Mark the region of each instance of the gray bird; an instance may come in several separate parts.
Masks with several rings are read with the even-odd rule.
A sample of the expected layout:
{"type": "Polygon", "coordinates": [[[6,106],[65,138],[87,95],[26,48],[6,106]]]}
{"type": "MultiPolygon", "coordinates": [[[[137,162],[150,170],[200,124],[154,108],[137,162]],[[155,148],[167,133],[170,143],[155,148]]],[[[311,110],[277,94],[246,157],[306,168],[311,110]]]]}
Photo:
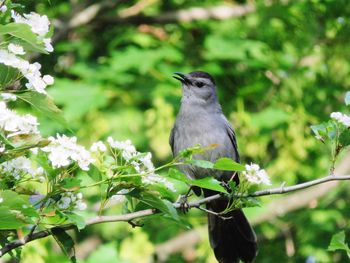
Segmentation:
{"type": "MultiPolygon", "coordinates": [[[[198,144],[205,147],[215,144],[217,147],[207,151],[203,154],[193,156],[194,159],[200,159],[215,162],[218,158],[225,157],[231,158],[238,162],[240,160],[236,141],[235,132],[226,118],[223,114],[221,106],[218,101],[214,79],[208,73],[200,71],[196,71],[188,74],[176,73],[174,77],[182,83],[182,95],[181,106],[171,133],[169,141],[174,156],[178,155],[180,151],[198,144]]],[[[237,209],[224,215],[225,219],[216,215],[208,213],[208,225],[210,244],[214,252],[217,259],[220,263],[233,263],[241,261],[246,262],[252,262],[257,254],[257,240],[254,231],[245,216],[242,210],[237,209]]],[[[226,182],[230,180],[232,176],[232,172],[222,171],[202,168],[190,165],[180,166],[180,170],[184,173],[191,179],[196,179],[208,176],[212,176],[221,181],[226,182]]],[[[207,205],[207,208],[215,212],[222,212],[227,206],[228,202],[225,200],[217,200],[207,205]]],[[[203,192],[206,197],[218,193],[204,189],[203,192]]],[[[233,179],[239,184],[238,175],[233,179]]]]}

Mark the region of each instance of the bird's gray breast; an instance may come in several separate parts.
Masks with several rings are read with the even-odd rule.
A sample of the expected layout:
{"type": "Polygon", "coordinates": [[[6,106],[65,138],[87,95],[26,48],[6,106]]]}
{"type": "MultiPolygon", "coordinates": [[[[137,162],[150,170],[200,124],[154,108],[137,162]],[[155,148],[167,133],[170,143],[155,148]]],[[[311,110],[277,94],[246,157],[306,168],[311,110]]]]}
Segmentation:
{"type": "MultiPolygon", "coordinates": [[[[209,113],[205,112],[196,112],[193,114],[179,114],[176,121],[174,131],[174,143],[173,148],[175,156],[181,151],[185,149],[199,144],[203,147],[208,147],[208,150],[202,154],[197,154],[193,156],[193,159],[199,159],[213,162],[222,157],[235,158],[235,152],[234,147],[227,132],[227,121],[221,113],[209,113]]],[[[227,174],[227,172],[217,171],[219,170],[206,169],[190,165],[184,165],[179,168],[183,172],[190,178],[202,178],[208,176],[213,176],[220,180],[223,175],[227,174]]]]}

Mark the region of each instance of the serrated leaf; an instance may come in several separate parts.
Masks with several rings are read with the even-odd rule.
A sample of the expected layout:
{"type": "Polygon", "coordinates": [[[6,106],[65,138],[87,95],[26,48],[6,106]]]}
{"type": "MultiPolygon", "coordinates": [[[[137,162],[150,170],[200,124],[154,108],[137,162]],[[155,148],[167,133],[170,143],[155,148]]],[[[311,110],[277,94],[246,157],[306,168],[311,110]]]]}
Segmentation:
{"type": "Polygon", "coordinates": [[[44,44],[40,42],[37,35],[31,31],[31,29],[29,25],[22,23],[11,23],[4,25],[0,25],[0,35],[5,35],[7,34],[17,38],[19,40],[19,44],[20,44],[24,47],[26,51],[31,51],[38,52],[46,54],[48,54],[48,53],[45,49],[44,44]]]}
{"type": "Polygon", "coordinates": [[[189,164],[195,165],[195,166],[203,168],[213,168],[214,166],[214,164],[212,162],[204,160],[200,160],[190,159],[192,160],[187,160],[186,163],[189,164]]]}
{"type": "Polygon", "coordinates": [[[222,186],[220,182],[212,177],[205,177],[205,178],[193,180],[187,180],[187,181],[190,185],[197,186],[203,188],[220,192],[225,193],[227,193],[226,189],[222,186]]]}
{"type": "Polygon", "coordinates": [[[244,165],[240,164],[229,158],[221,158],[217,160],[214,165],[214,169],[228,171],[244,171],[245,169],[244,165]]]}
{"type": "Polygon", "coordinates": [[[52,236],[53,236],[60,247],[66,256],[69,257],[70,261],[75,263],[76,261],[75,255],[74,242],[72,238],[68,235],[64,229],[57,227],[51,229],[52,236]]]}
{"type": "Polygon", "coordinates": [[[62,114],[60,109],[55,105],[52,99],[48,96],[36,92],[30,91],[22,93],[20,93],[16,94],[17,97],[31,105],[34,109],[42,113],[48,117],[60,123],[66,127],[67,123],[62,114]]]}
{"type": "Polygon", "coordinates": [[[346,105],[350,105],[350,91],[348,91],[347,93],[346,91],[345,99],[345,103],[346,105]]]}

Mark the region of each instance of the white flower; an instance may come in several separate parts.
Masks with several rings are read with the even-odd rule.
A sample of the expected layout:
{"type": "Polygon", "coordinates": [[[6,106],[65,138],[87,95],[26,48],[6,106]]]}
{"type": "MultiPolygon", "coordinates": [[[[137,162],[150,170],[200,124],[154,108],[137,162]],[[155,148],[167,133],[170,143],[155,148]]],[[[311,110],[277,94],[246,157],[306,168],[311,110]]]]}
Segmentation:
{"type": "Polygon", "coordinates": [[[17,97],[13,94],[9,93],[1,93],[1,97],[2,97],[4,101],[16,101],[17,97]]]}
{"type": "Polygon", "coordinates": [[[45,38],[44,37],[43,42],[45,46],[45,50],[48,52],[53,52],[54,49],[51,43],[51,39],[49,38],[45,38]]]}
{"type": "Polygon", "coordinates": [[[32,31],[38,35],[43,37],[44,36],[48,33],[49,29],[50,22],[47,16],[45,15],[41,16],[34,12],[29,13],[31,14],[25,14],[22,16],[14,11],[12,9],[11,11],[11,15],[15,22],[18,23],[22,23],[26,24],[30,26],[32,31]]]}
{"type": "Polygon", "coordinates": [[[75,206],[75,208],[81,211],[86,209],[87,208],[87,204],[84,202],[80,200],[78,200],[75,206]]]}
{"type": "Polygon", "coordinates": [[[343,116],[344,115],[340,112],[332,112],[330,116],[332,118],[336,120],[338,120],[342,118],[343,116]]]}
{"type": "Polygon", "coordinates": [[[6,162],[1,163],[0,165],[0,169],[3,173],[7,173],[15,179],[18,180],[22,178],[22,176],[29,175],[33,178],[36,177],[43,175],[44,171],[42,167],[35,167],[31,160],[25,157],[21,156],[6,162]]]}
{"type": "Polygon", "coordinates": [[[249,164],[251,165],[246,164],[245,166],[246,170],[244,171],[243,172],[243,176],[244,175],[248,182],[255,184],[260,184],[271,185],[270,179],[269,178],[265,170],[260,168],[258,164],[249,164]]]}
{"type": "Polygon", "coordinates": [[[7,6],[5,5],[3,5],[0,7],[0,11],[3,13],[7,11],[7,6]]]}
{"type": "Polygon", "coordinates": [[[5,145],[1,144],[0,145],[0,153],[3,153],[5,150],[5,145]]]}
{"type": "Polygon", "coordinates": [[[59,201],[57,204],[57,206],[61,209],[66,209],[70,206],[71,200],[71,198],[67,196],[63,196],[59,201]]]}
{"type": "Polygon", "coordinates": [[[0,198],[0,203],[2,203],[4,199],[1,197],[0,198]]]}
{"type": "Polygon", "coordinates": [[[331,118],[336,120],[342,124],[347,127],[350,127],[350,116],[347,115],[340,112],[332,112],[330,116],[331,118]]]}
{"type": "Polygon", "coordinates": [[[34,148],[30,148],[30,151],[35,155],[39,154],[38,153],[38,148],[36,147],[34,148]]]}
{"type": "Polygon", "coordinates": [[[26,87],[31,90],[34,90],[45,95],[46,93],[45,89],[47,85],[53,84],[53,78],[49,75],[45,75],[43,78],[40,71],[41,67],[40,63],[34,62],[36,63],[31,64],[27,61],[23,59],[18,57],[14,54],[9,52],[6,50],[0,50],[0,63],[18,69],[28,81],[28,83],[26,83],[26,87]]]}
{"type": "Polygon", "coordinates": [[[107,151],[107,147],[106,146],[102,141],[98,141],[98,142],[93,143],[91,147],[90,146],[90,151],[94,152],[98,152],[98,151],[102,152],[106,152],[107,151]]]}
{"type": "Polygon", "coordinates": [[[111,147],[112,148],[120,150],[122,152],[122,156],[127,162],[138,154],[135,147],[130,140],[122,141],[115,141],[110,137],[108,137],[107,141],[111,147]]]}
{"type": "Polygon", "coordinates": [[[56,168],[65,167],[69,165],[74,162],[77,162],[78,166],[83,170],[89,170],[89,165],[95,160],[91,156],[90,152],[89,152],[82,146],[76,144],[77,138],[75,137],[67,137],[66,135],[62,135],[57,134],[57,138],[49,137],[49,140],[52,142],[47,146],[42,148],[41,150],[49,153],[49,159],[53,167],[56,168]]]}
{"type": "Polygon", "coordinates": [[[169,182],[166,178],[153,173],[152,174],[146,175],[142,177],[142,182],[147,185],[148,184],[155,184],[160,183],[164,185],[167,188],[173,192],[176,192],[176,190],[173,184],[174,183],[169,182]]]}
{"type": "Polygon", "coordinates": [[[152,155],[149,151],[147,154],[139,159],[141,162],[145,167],[148,172],[150,172],[154,170],[154,166],[151,159],[152,157],[152,155]]]}
{"type": "Polygon", "coordinates": [[[117,203],[121,203],[125,201],[125,195],[122,195],[117,193],[117,194],[114,195],[110,197],[110,199],[117,203]]]}
{"type": "Polygon", "coordinates": [[[18,115],[15,112],[8,109],[5,103],[0,101],[0,130],[2,129],[3,130],[7,133],[7,137],[12,137],[17,135],[28,134],[39,134],[38,127],[39,123],[37,121],[36,117],[33,116],[28,114],[23,116],[18,115]]]}
{"type": "Polygon", "coordinates": [[[8,46],[8,50],[14,54],[19,55],[24,55],[25,53],[25,52],[22,46],[20,45],[15,44],[11,43],[8,46]]]}
{"type": "Polygon", "coordinates": [[[85,210],[87,207],[86,203],[82,201],[83,195],[82,197],[82,193],[79,193],[75,195],[71,192],[65,192],[67,193],[63,193],[61,198],[57,203],[57,207],[63,210],[67,210],[67,209],[71,210],[72,209],[85,210]]]}
{"type": "Polygon", "coordinates": [[[44,75],[43,77],[43,81],[48,85],[52,85],[54,82],[54,78],[52,76],[48,75],[44,75]]]}

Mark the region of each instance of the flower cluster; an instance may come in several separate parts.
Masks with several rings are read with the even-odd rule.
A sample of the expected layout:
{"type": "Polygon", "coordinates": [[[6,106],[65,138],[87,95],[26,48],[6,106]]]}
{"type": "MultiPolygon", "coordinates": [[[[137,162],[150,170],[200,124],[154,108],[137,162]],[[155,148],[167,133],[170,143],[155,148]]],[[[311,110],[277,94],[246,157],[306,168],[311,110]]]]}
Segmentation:
{"type": "Polygon", "coordinates": [[[49,85],[52,85],[54,82],[53,76],[47,75],[42,76],[41,71],[40,73],[41,65],[37,62],[31,64],[26,60],[17,56],[13,53],[4,49],[0,49],[0,63],[18,69],[28,81],[28,83],[26,83],[26,87],[31,90],[33,90],[43,94],[46,94],[45,88],[49,85]]]}
{"type": "Polygon", "coordinates": [[[135,147],[130,140],[122,141],[115,141],[110,137],[106,140],[111,148],[119,151],[121,155],[127,163],[130,163],[134,168],[136,172],[142,175],[142,182],[147,185],[148,184],[152,184],[161,183],[170,190],[176,192],[174,185],[165,178],[154,173],[154,166],[152,160],[152,154],[148,152],[149,153],[141,153],[137,151],[135,147]]]}
{"type": "Polygon", "coordinates": [[[340,112],[332,112],[330,116],[331,118],[336,120],[342,124],[347,127],[350,127],[350,116],[347,115],[340,112]]]}
{"type": "Polygon", "coordinates": [[[21,116],[15,112],[7,108],[7,105],[3,102],[0,101],[0,131],[3,130],[8,138],[13,136],[27,134],[25,135],[32,134],[39,134],[38,127],[39,123],[37,121],[36,117],[32,116],[33,115],[28,114],[21,116]]]}
{"type": "Polygon", "coordinates": [[[25,157],[21,156],[21,157],[16,158],[6,162],[0,164],[0,169],[1,173],[8,175],[12,177],[16,180],[21,180],[24,176],[29,175],[33,178],[36,178],[42,182],[45,180],[44,173],[45,173],[42,167],[35,167],[35,166],[32,162],[32,161],[25,157]]]}
{"type": "Polygon", "coordinates": [[[47,16],[45,15],[41,16],[34,12],[29,13],[31,14],[23,14],[23,16],[17,13],[13,10],[11,10],[11,15],[13,19],[16,23],[21,23],[29,25],[32,31],[33,32],[38,35],[40,40],[45,44],[46,51],[51,52],[53,51],[53,48],[51,44],[51,39],[49,38],[45,38],[45,36],[49,31],[50,22],[47,16]]]}
{"type": "Polygon", "coordinates": [[[105,152],[107,151],[107,147],[106,146],[102,141],[98,141],[98,142],[93,143],[90,149],[91,152],[105,152]]]}
{"type": "Polygon", "coordinates": [[[95,160],[91,156],[90,152],[86,150],[83,146],[77,145],[77,137],[68,137],[65,135],[61,135],[57,134],[56,138],[52,137],[49,137],[50,143],[48,146],[42,148],[41,150],[49,153],[48,157],[51,163],[54,168],[66,167],[74,162],[76,162],[81,169],[86,171],[89,170],[89,165],[95,160]]]}
{"type": "Polygon", "coordinates": [[[245,166],[246,170],[241,173],[245,176],[245,177],[247,181],[253,184],[260,184],[271,185],[271,183],[268,175],[264,169],[260,169],[260,166],[257,164],[249,164],[251,165],[246,164],[245,166]]]}
{"type": "MultiPolygon", "coordinates": [[[[36,62],[31,64],[25,59],[21,57],[26,54],[24,47],[20,45],[16,39],[11,39],[11,43],[7,44],[7,48],[0,48],[0,63],[18,70],[27,80],[26,87],[31,90],[44,94],[46,94],[45,88],[49,85],[52,85],[54,81],[53,77],[49,75],[42,75],[40,71],[41,65],[36,62]]],[[[11,10],[11,16],[15,23],[24,24],[28,25],[33,33],[37,34],[37,41],[46,47],[44,49],[48,52],[52,52],[53,48],[51,44],[51,39],[44,36],[48,35],[50,23],[46,15],[42,16],[33,12],[29,14],[20,15],[13,10],[11,10]]],[[[5,12],[8,8],[3,4],[1,11],[5,12]]]]}
{"type": "Polygon", "coordinates": [[[78,193],[75,195],[74,193],[70,192],[66,192],[64,193],[63,193],[60,199],[57,203],[57,207],[62,210],[71,210],[75,209],[80,210],[85,210],[87,207],[86,203],[82,201],[83,196],[82,193],[78,193]]]}

